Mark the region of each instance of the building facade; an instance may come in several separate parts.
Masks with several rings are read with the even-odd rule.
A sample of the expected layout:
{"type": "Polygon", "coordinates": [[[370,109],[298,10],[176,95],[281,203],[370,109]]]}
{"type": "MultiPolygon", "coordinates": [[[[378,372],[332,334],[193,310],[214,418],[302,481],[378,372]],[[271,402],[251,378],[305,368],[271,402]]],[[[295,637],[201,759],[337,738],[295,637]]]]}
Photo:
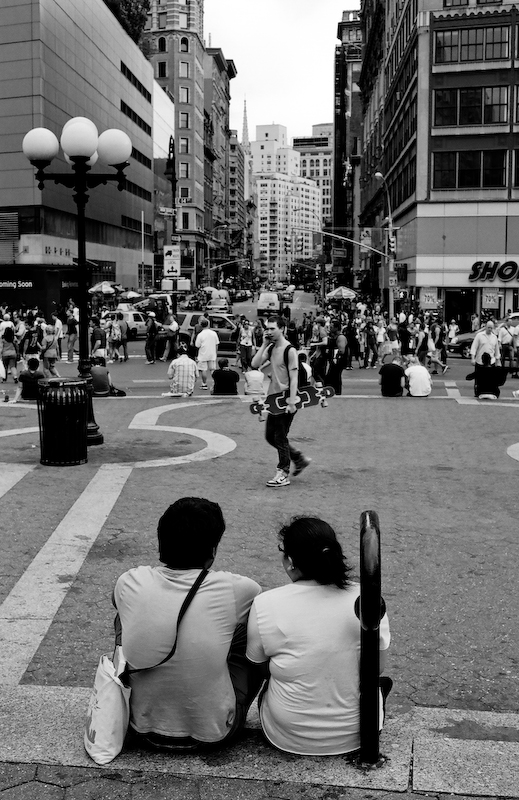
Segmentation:
{"type": "Polygon", "coordinates": [[[205,48],[203,37],[203,0],[152,0],[142,44],[142,48],[151,62],[156,80],[173,98],[176,111],[177,229],[181,253],[181,274],[197,285],[206,280],[208,263],[214,259],[223,259],[228,253],[227,239],[220,234],[223,226],[229,224],[229,120],[230,82],[236,74],[234,63],[226,59],[219,48],[205,48]]]}
{"type": "Polygon", "coordinates": [[[292,146],[300,155],[300,171],[301,177],[307,177],[313,179],[321,191],[322,203],[322,225],[328,227],[332,225],[333,168],[333,123],[313,125],[311,137],[299,137],[293,139],[292,146]]]}
{"type": "MultiPolygon", "coordinates": [[[[414,0],[403,4],[389,3],[384,16],[375,3],[363,8],[363,17],[382,30],[379,69],[371,85],[381,87],[382,115],[378,119],[380,151],[371,147],[363,154],[364,186],[371,188],[376,168],[384,174],[389,196],[378,203],[380,222],[390,207],[397,231],[396,292],[406,293],[424,308],[436,308],[466,327],[472,312],[492,312],[498,317],[519,307],[519,236],[516,221],[519,214],[519,172],[517,138],[519,127],[517,68],[519,64],[517,7],[473,0],[425,3],[414,0]]],[[[375,214],[378,192],[374,191],[365,204],[365,218],[375,214]]]]}
{"type": "MultiPolygon", "coordinates": [[[[87,258],[92,266],[92,280],[116,281],[128,287],[139,287],[139,265],[142,260],[142,223],[144,214],[144,261],[151,265],[154,185],[152,137],[153,115],[153,71],[137,46],[128,37],[102,0],[92,0],[88,14],[76,3],[65,0],[0,0],[2,19],[2,39],[0,45],[0,112],[3,123],[0,132],[0,299],[14,306],[40,305],[47,313],[54,303],[63,303],[78,289],[75,262],[77,258],[76,209],[70,189],[48,182],[42,191],[35,185],[34,170],[22,153],[22,138],[33,127],[48,127],[59,137],[64,123],[73,116],[89,116],[100,131],[117,126],[129,135],[133,144],[125,191],[119,193],[113,184],[92,189],[86,209],[87,258]]],[[[71,170],[61,155],[54,160],[51,169],[59,173],[71,170]]],[[[106,170],[96,164],[92,173],[106,170]]]]}

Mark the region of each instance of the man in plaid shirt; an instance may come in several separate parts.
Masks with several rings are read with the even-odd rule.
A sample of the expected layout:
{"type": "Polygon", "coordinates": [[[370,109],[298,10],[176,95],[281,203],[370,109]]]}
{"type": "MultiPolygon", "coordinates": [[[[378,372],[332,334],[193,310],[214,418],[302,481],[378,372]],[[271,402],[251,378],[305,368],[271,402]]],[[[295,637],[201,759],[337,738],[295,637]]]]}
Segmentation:
{"type": "Polygon", "coordinates": [[[171,380],[169,394],[174,395],[192,396],[196,380],[198,378],[199,372],[196,362],[187,355],[187,347],[184,343],[180,343],[178,349],[178,357],[172,361],[168,369],[168,376],[171,380]]]}

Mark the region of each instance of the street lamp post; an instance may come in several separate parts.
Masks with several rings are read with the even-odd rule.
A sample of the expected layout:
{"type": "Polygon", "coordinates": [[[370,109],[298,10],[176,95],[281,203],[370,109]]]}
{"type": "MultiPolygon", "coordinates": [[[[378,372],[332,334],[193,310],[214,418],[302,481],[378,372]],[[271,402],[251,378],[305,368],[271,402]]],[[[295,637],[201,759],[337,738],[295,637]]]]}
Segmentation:
{"type": "Polygon", "coordinates": [[[87,430],[87,445],[103,444],[104,438],[94,418],[92,399],[92,382],[88,335],[88,306],[89,268],[86,256],[86,236],[85,209],[89,198],[88,190],[115,180],[120,192],[124,189],[126,180],[124,170],[132,151],[132,142],[125,132],[117,129],[108,129],[99,135],[95,124],[87,118],[77,117],[69,120],[63,128],[60,140],[48,128],[36,128],[29,131],[23,139],[22,148],[25,155],[37,171],[35,176],[40,190],[44,189],[45,181],[52,181],[74,190],[73,198],[77,208],[77,236],[78,256],[77,260],[79,325],[79,376],[87,381],[89,398],[87,430]],[[68,173],[46,173],[46,169],[58,154],[60,143],[66,160],[71,166],[73,171],[68,173]],[[115,169],[115,173],[89,175],[91,168],[99,159],[115,169]]]}
{"type": "MultiPolygon", "coordinates": [[[[229,222],[221,222],[223,223],[218,223],[212,228],[208,232],[208,238],[213,238],[212,235],[215,230],[222,228],[228,229],[230,226],[229,222]]],[[[204,260],[204,266],[206,261],[208,262],[208,272],[210,278],[210,271],[215,268],[211,268],[210,263],[209,248],[209,244],[206,237],[205,244],[206,248],[207,256],[204,260]]]]}
{"type": "MultiPolygon", "coordinates": [[[[375,179],[381,182],[384,188],[388,210],[388,229],[387,252],[388,275],[391,279],[394,274],[394,254],[393,250],[394,232],[392,211],[389,191],[385,177],[381,172],[377,171],[374,175],[375,179]]],[[[393,286],[388,285],[388,312],[390,322],[394,315],[394,299],[393,286]]]]}

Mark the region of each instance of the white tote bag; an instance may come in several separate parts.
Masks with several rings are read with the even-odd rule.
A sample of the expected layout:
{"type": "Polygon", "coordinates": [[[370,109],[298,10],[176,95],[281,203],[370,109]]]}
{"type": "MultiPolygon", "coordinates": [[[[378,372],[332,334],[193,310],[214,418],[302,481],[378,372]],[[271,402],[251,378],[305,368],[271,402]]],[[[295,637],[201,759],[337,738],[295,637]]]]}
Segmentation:
{"type": "Polygon", "coordinates": [[[3,380],[6,378],[6,371],[2,360],[0,358],[0,379],[3,380]]]}
{"type": "Polygon", "coordinates": [[[88,707],[84,738],[84,745],[87,753],[97,764],[104,765],[110,762],[121,752],[129,724],[131,688],[124,685],[118,676],[122,674],[126,666],[121,647],[116,648],[113,662],[109,653],[101,656],[97,669],[93,688],[88,707]]]}

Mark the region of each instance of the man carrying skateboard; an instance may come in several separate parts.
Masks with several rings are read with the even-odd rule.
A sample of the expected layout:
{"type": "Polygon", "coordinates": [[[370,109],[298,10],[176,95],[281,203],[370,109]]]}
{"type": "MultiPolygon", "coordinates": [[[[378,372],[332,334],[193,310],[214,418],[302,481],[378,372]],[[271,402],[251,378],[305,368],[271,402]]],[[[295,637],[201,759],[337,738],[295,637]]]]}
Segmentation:
{"type": "Polygon", "coordinates": [[[275,476],[265,484],[270,488],[277,488],[290,485],[290,461],[294,463],[293,476],[299,475],[312,461],[290,445],[288,438],[288,434],[297,409],[298,369],[297,351],[284,336],[285,322],[280,316],[271,316],[267,322],[262,345],[251,361],[253,369],[258,369],[269,360],[271,367],[271,378],[269,394],[290,390],[285,414],[268,414],[266,424],[266,441],[278,451],[278,464],[275,476]],[[287,368],[284,354],[287,347],[288,351],[287,368]]]}

